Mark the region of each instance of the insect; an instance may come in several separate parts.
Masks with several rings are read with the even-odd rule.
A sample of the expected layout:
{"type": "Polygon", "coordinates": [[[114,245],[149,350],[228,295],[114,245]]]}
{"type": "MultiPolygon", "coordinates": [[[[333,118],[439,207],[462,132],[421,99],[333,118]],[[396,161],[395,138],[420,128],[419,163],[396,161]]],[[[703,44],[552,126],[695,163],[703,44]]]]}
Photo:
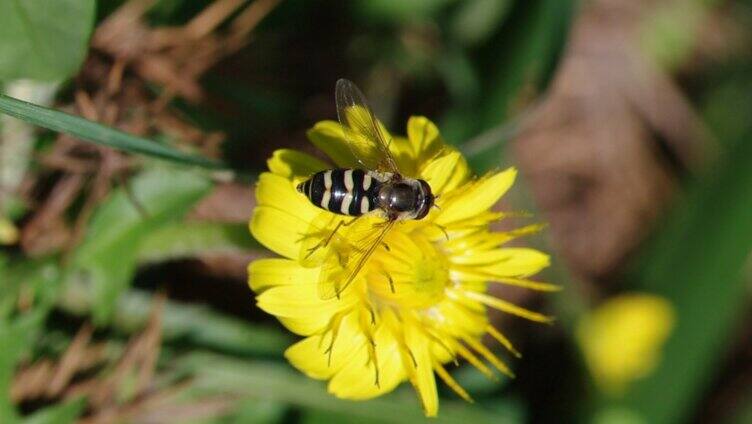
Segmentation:
{"type": "Polygon", "coordinates": [[[339,298],[341,293],[347,288],[383,241],[396,222],[406,220],[418,220],[424,218],[434,205],[435,198],[426,180],[403,177],[389,148],[391,141],[385,139],[384,132],[374,115],[361,91],[349,80],[341,79],[336,82],[335,96],[338,116],[347,144],[362,168],[341,168],[324,170],[316,173],[297,186],[297,190],[308,198],[315,206],[336,214],[355,218],[347,223],[340,221],[331,234],[312,250],[327,245],[342,225],[349,225],[363,215],[373,215],[381,217],[384,221],[374,225],[356,240],[348,241],[353,247],[344,259],[339,252],[334,252],[338,257],[326,261],[319,282],[319,295],[323,299],[339,298]]]}

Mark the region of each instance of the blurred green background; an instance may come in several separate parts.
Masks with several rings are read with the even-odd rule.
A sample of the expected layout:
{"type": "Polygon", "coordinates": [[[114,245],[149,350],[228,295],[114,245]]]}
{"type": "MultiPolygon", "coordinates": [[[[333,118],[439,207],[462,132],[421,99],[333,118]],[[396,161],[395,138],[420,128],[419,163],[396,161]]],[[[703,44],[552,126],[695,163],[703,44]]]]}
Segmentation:
{"type": "Polygon", "coordinates": [[[333,90],[337,78],[353,79],[366,93],[377,115],[397,134],[411,115],[426,115],[437,123],[445,139],[466,154],[477,173],[513,165],[521,170],[521,181],[500,207],[509,210],[530,210],[550,227],[529,243],[552,254],[553,265],[543,276],[565,290],[544,298],[514,289],[494,294],[559,317],[553,326],[539,326],[497,314],[491,317],[525,355],[520,360],[507,358],[518,378],[493,382],[464,364],[452,373],[477,401],[468,405],[442,387],[439,422],[594,422],[601,423],[752,422],[752,314],[750,310],[752,222],[752,2],[709,0],[357,0],[353,1],[201,0],[4,0],[0,2],[0,89],[0,155],[0,422],[396,422],[424,421],[416,396],[404,385],[391,394],[368,402],[343,401],[326,394],[325,385],[296,372],[281,355],[296,338],[256,308],[244,274],[248,261],[269,254],[250,237],[245,226],[253,205],[253,182],[273,150],[284,146],[312,152],[304,132],[318,120],[335,118],[333,90]]]}

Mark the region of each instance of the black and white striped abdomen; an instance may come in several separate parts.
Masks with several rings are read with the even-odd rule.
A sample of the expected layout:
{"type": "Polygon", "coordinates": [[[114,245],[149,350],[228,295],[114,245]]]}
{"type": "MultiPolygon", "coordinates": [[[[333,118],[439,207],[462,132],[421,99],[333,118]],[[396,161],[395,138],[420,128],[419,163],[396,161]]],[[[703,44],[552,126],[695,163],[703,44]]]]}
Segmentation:
{"type": "Polygon", "coordinates": [[[297,186],[297,190],[305,195],[314,205],[337,214],[353,216],[358,216],[374,210],[377,206],[376,200],[378,195],[378,188],[381,183],[368,172],[360,169],[331,169],[316,173],[311,178],[297,186]]]}

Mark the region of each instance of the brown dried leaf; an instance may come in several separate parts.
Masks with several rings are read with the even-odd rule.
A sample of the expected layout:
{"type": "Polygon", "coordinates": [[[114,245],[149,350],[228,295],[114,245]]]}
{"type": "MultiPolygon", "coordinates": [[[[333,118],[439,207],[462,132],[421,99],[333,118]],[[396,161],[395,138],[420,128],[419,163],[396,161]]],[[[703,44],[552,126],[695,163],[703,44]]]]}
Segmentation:
{"type": "Polygon", "coordinates": [[[602,0],[588,4],[575,23],[567,51],[548,95],[536,113],[534,121],[522,132],[513,145],[515,155],[524,176],[530,183],[535,199],[549,221],[553,242],[576,274],[587,279],[603,278],[618,268],[629,254],[644,238],[675,190],[678,171],[697,169],[710,142],[699,120],[677,87],[659,70],[651,67],[637,52],[634,41],[634,27],[645,11],[629,0],[602,0]]]}

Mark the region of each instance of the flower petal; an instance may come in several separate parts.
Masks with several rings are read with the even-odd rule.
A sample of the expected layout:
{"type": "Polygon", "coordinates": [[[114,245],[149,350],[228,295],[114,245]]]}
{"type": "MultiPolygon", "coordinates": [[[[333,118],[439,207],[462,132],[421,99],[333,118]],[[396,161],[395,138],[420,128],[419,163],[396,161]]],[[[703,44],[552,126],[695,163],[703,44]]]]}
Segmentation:
{"type": "Polygon", "coordinates": [[[303,219],[311,219],[317,215],[321,210],[313,205],[305,196],[297,191],[294,184],[286,178],[276,174],[265,172],[260,175],[255,192],[256,198],[259,205],[268,206],[273,206],[279,209],[294,212],[303,219]]]}
{"type": "Polygon", "coordinates": [[[452,267],[450,274],[453,279],[468,281],[487,280],[495,278],[512,277],[525,277],[535,274],[550,264],[549,256],[537,250],[528,248],[501,248],[483,252],[479,252],[472,255],[455,256],[451,257],[452,267]]]}
{"type": "Polygon", "coordinates": [[[538,262],[547,262],[548,256],[535,249],[510,247],[508,248],[500,248],[481,251],[475,251],[467,254],[459,255],[455,255],[451,257],[452,263],[463,265],[499,265],[503,264],[508,265],[512,268],[516,268],[530,264],[538,265],[538,262]]]}
{"type": "Polygon", "coordinates": [[[413,116],[409,118],[407,125],[407,135],[413,151],[413,156],[418,163],[426,162],[436,155],[441,149],[445,145],[440,136],[439,130],[434,123],[425,117],[421,116],[413,116]]]}
{"type": "Polygon", "coordinates": [[[438,307],[446,332],[453,337],[459,337],[466,333],[475,336],[482,335],[487,325],[486,308],[480,303],[464,297],[459,297],[449,302],[442,302],[438,307]]]}
{"type": "Polygon", "coordinates": [[[312,156],[305,153],[290,149],[279,149],[274,152],[272,156],[267,162],[268,167],[271,172],[291,180],[303,178],[321,170],[329,168],[326,163],[312,156]]]}
{"type": "Polygon", "coordinates": [[[466,254],[470,252],[492,249],[519,237],[536,233],[545,228],[545,224],[532,224],[522,227],[516,228],[512,230],[499,232],[490,232],[485,228],[481,228],[462,236],[454,238],[443,243],[443,248],[453,254],[466,254]]]}
{"type": "Polygon", "coordinates": [[[451,193],[449,198],[441,205],[442,209],[434,221],[441,225],[446,225],[463,220],[488,211],[506,192],[512,185],[516,176],[516,171],[513,167],[504,171],[482,178],[475,182],[467,186],[463,186],[451,193]]]}
{"type": "Polygon", "coordinates": [[[661,360],[663,345],[675,326],[676,316],[674,308],[667,299],[645,293],[629,293],[612,297],[581,318],[577,326],[576,335],[587,363],[598,386],[611,395],[621,395],[633,381],[649,375],[661,360]]]}
{"type": "Polygon", "coordinates": [[[299,259],[302,248],[303,236],[310,233],[311,222],[318,222],[317,217],[321,214],[329,214],[314,206],[301,194],[296,191],[292,183],[284,177],[270,173],[262,173],[256,189],[256,196],[258,203],[250,223],[250,230],[255,239],[274,252],[291,259],[299,259]]]}
{"type": "Polygon", "coordinates": [[[388,140],[390,152],[397,164],[399,170],[402,175],[412,178],[417,178],[420,162],[416,160],[412,145],[406,137],[392,136],[391,140],[388,140]]]}
{"type": "Polygon", "coordinates": [[[293,345],[285,351],[285,356],[291,364],[310,377],[317,379],[329,379],[351,360],[353,355],[360,355],[359,351],[366,352],[365,345],[366,339],[358,327],[357,318],[357,311],[346,315],[341,321],[336,339],[331,352],[331,358],[326,351],[329,347],[331,342],[331,331],[323,337],[319,335],[311,336],[293,345]]]}
{"type": "Polygon", "coordinates": [[[318,122],[312,129],[308,130],[307,135],[310,141],[320,150],[333,160],[337,166],[349,168],[357,167],[359,163],[353,154],[347,142],[342,128],[340,124],[334,121],[328,120],[318,122]]]}
{"type": "Polygon", "coordinates": [[[497,310],[504,312],[533,321],[545,323],[551,323],[553,318],[534,311],[529,310],[506,301],[484,293],[469,291],[465,291],[458,296],[463,296],[482,303],[497,310]]]}
{"type": "Polygon", "coordinates": [[[405,341],[413,356],[416,364],[414,384],[422,403],[426,417],[433,417],[437,415],[439,402],[436,384],[433,367],[433,360],[430,349],[430,340],[422,334],[418,328],[416,328],[416,323],[405,324],[405,341]]]}
{"type": "Polygon", "coordinates": [[[310,227],[309,223],[297,216],[293,214],[277,208],[268,206],[256,206],[250,225],[250,231],[254,238],[266,247],[278,254],[291,259],[298,259],[302,248],[302,244],[301,237],[307,233],[310,227]]]}
{"type": "Polygon", "coordinates": [[[300,265],[297,261],[279,258],[257,259],[248,266],[249,284],[252,290],[257,293],[271,287],[293,285],[314,285],[318,282],[318,278],[320,271],[318,268],[307,268],[300,265]]]}
{"type": "Polygon", "coordinates": [[[435,195],[442,195],[453,190],[468,181],[472,174],[470,169],[466,161],[459,151],[451,149],[448,153],[426,163],[419,173],[420,177],[426,181],[435,195]]]}
{"type": "Polygon", "coordinates": [[[437,362],[434,366],[436,373],[445,383],[448,386],[459,396],[466,401],[470,403],[474,403],[473,399],[470,396],[464,388],[462,388],[458,382],[453,378],[451,376],[441,364],[437,362]]]}
{"type": "Polygon", "coordinates": [[[256,297],[259,308],[270,314],[277,316],[286,327],[297,334],[306,335],[311,335],[327,327],[333,315],[337,312],[350,307],[358,299],[354,297],[344,297],[340,299],[321,300],[318,295],[317,284],[303,284],[299,285],[290,285],[271,287],[256,297]]]}
{"type": "Polygon", "coordinates": [[[375,386],[373,365],[369,363],[367,349],[362,349],[357,356],[351,357],[347,364],[331,380],[328,387],[329,392],[341,398],[358,400],[371,398],[391,391],[406,378],[401,359],[399,345],[388,324],[382,321],[375,333],[374,342],[375,340],[379,372],[379,385],[375,386]]]}

